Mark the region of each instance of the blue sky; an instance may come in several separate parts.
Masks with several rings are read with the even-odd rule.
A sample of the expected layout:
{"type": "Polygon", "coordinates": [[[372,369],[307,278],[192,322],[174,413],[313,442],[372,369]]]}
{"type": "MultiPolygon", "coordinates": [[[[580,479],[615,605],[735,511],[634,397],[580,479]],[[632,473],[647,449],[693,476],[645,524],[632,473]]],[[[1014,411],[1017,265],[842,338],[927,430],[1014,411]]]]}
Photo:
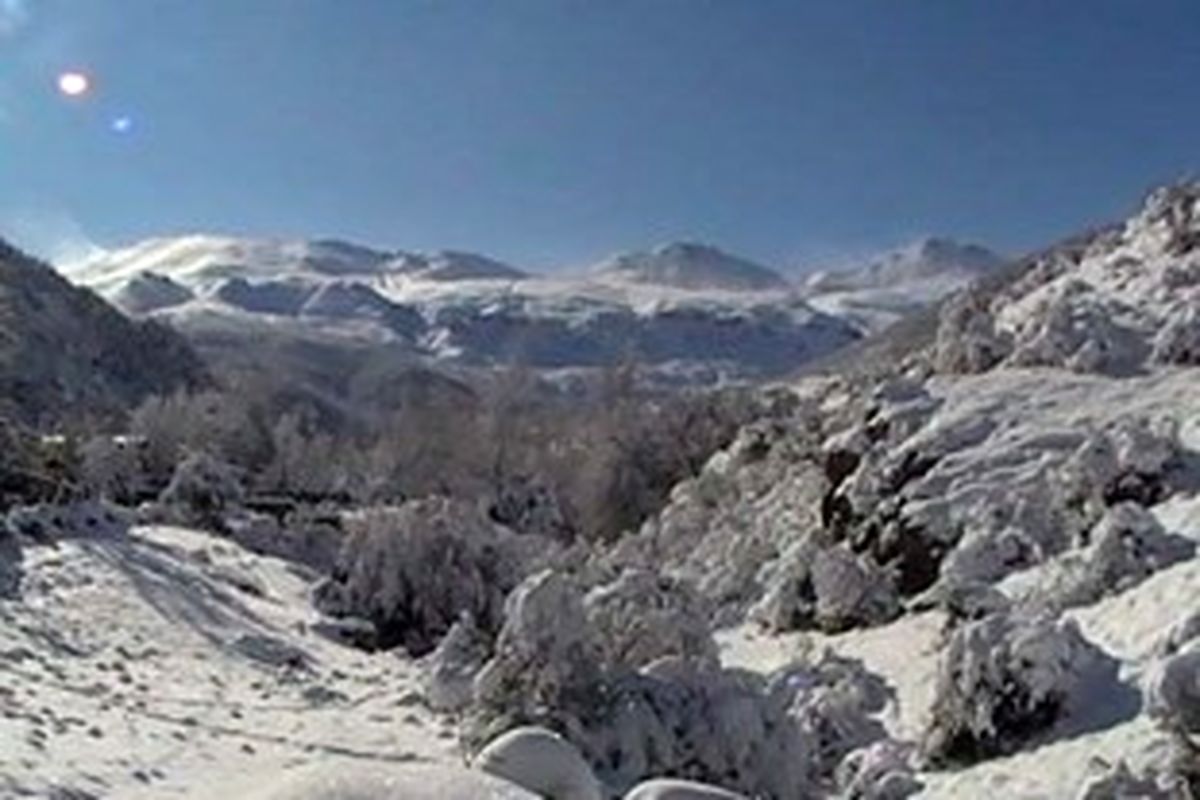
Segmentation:
{"type": "Polygon", "coordinates": [[[0,233],[49,255],[85,238],[110,246],[157,234],[191,231],[341,237],[394,248],[470,248],[533,267],[588,262],[605,253],[677,238],[700,239],[783,266],[842,257],[932,233],[971,239],[1016,252],[1125,213],[1151,184],[1194,174],[1200,157],[1200,2],[1189,0],[196,0],[0,0],[0,233]],[[94,81],[88,96],[71,100],[55,91],[57,74],[84,69],[94,81]],[[128,131],[113,130],[119,116],[129,119],[128,131]]]}

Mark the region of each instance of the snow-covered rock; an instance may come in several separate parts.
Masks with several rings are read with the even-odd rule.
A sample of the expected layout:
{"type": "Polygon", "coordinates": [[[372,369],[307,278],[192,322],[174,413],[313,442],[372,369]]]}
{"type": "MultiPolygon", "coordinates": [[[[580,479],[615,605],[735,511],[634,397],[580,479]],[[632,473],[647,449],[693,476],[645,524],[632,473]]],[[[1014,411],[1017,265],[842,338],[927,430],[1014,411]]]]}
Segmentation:
{"type": "Polygon", "coordinates": [[[1150,716],[1173,729],[1189,733],[1200,733],[1200,644],[1194,640],[1178,651],[1155,662],[1147,675],[1144,690],[1144,708],[1150,716]]]}
{"type": "Polygon", "coordinates": [[[561,736],[549,730],[535,726],[523,726],[508,731],[487,744],[473,759],[472,767],[527,789],[546,800],[603,800],[602,787],[578,749],[561,736]]]}
{"type": "Polygon", "coordinates": [[[841,800],[902,800],[918,792],[922,785],[914,774],[914,748],[911,744],[899,742],[893,739],[882,739],[849,754],[841,763],[836,772],[838,796],[841,800]]]}
{"type": "Polygon", "coordinates": [[[745,796],[711,785],[676,779],[653,779],[638,784],[625,794],[622,800],[747,800],[745,796]]]}
{"type": "Polygon", "coordinates": [[[487,633],[478,629],[469,613],[464,613],[450,628],[433,651],[421,659],[423,674],[423,685],[430,708],[445,712],[456,712],[467,708],[473,699],[475,678],[486,663],[491,653],[491,642],[487,633]]]}
{"type": "Polygon", "coordinates": [[[1027,261],[1015,279],[993,286],[968,303],[951,303],[942,313],[943,336],[939,338],[939,366],[952,371],[976,371],[997,365],[1053,367],[1079,372],[1124,375],[1143,371],[1156,364],[1193,364],[1196,336],[1194,310],[1200,291],[1200,221],[1196,214],[1200,183],[1185,183],[1157,190],[1148,197],[1140,210],[1123,224],[1064,244],[1027,261]]]}
{"type": "Polygon", "coordinates": [[[1088,543],[1084,548],[1068,553],[1047,566],[1022,601],[1046,607],[1065,608],[1093,603],[1105,594],[1122,592],[1149,576],[1175,563],[1194,556],[1195,544],[1187,538],[1167,533],[1152,515],[1137,503],[1123,502],[1108,510],[1100,521],[1087,535],[1088,543]]]}

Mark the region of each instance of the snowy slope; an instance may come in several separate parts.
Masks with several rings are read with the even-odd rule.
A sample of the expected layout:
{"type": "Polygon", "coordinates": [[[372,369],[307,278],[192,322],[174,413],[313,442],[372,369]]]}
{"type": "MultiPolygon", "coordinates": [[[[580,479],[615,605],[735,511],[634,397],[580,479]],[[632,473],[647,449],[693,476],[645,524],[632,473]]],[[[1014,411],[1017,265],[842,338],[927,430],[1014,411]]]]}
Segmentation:
{"type": "Polygon", "coordinates": [[[336,765],[345,770],[428,761],[454,763],[454,735],[419,704],[413,664],[386,653],[371,656],[330,642],[310,629],[315,616],[305,596],[312,578],[292,564],[253,554],[228,541],[178,528],[135,528],[127,533],[116,525],[111,530],[26,548],[22,600],[0,604],[0,796],[143,798],[190,797],[198,800],[256,795],[266,779],[275,784],[306,765],[336,765]]]}

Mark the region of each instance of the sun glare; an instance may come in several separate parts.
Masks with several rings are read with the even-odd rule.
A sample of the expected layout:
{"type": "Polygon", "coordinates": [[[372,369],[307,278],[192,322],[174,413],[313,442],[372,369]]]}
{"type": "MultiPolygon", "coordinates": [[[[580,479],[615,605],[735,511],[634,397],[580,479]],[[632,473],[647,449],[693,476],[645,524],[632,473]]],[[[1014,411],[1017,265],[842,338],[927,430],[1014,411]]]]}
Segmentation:
{"type": "Polygon", "coordinates": [[[63,73],[58,77],[58,86],[61,93],[70,97],[79,97],[84,95],[90,90],[90,80],[84,73],[71,71],[63,73]]]}

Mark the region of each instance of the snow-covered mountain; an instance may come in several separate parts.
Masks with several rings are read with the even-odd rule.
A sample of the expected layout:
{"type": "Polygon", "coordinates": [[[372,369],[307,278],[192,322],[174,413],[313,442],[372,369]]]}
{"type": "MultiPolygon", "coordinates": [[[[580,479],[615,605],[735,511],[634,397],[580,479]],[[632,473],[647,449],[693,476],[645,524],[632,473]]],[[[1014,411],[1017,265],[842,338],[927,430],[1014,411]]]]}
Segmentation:
{"type": "Polygon", "coordinates": [[[652,285],[693,290],[753,291],[778,290],[788,288],[788,282],[781,274],[767,267],[727,253],[709,245],[685,242],[676,242],[658,246],[654,250],[616,255],[593,267],[592,273],[598,280],[652,285]]]}
{"type": "Polygon", "coordinates": [[[931,237],[837,268],[819,270],[810,274],[804,283],[804,291],[813,305],[828,313],[850,319],[867,332],[879,332],[904,316],[925,307],[983,277],[996,272],[1007,262],[1005,258],[979,245],[960,243],[950,239],[931,237]]]}
{"type": "Polygon", "coordinates": [[[855,340],[860,333],[845,321],[811,308],[778,273],[710,247],[691,244],[667,244],[651,252],[617,257],[582,275],[537,276],[482,255],[453,251],[425,254],[381,251],[336,241],[274,241],[202,236],[150,240],[63,268],[73,280],[93,288],[131,315],[161,318],[194,338],[240,334],[250,338],[273,334],[385,342],[412,350],[413,356],[470,365],[520,362],[542,370],[606,366],[631,357],[662,372],[685,380],[782,373],[855,340]]]}
{"type": "MultiPolygon", "coordinates": [[[[703,796],[766,798],[1195,797],[1200,699],[1200,209],[1200,183],[1158,190],[1127,222],[1051,247],[949,297],[927,328],[868,369],[831,370],[770,388],[761,414],[670,492],[658,513],[615,539],[557,539],[558,513],[503,519],[478,498],[429,497],[391,506],[275,518],[246,507],[234,473],[205,458],[135,516],[98,502],[13,508],[0,531],[0,665],[7,691],[0,691],[0,793],[6,796],[255,797],[379,796],[381,785],[419,797],[450,797],[445,780],[466,781],[478,797],[541,797],[546,767],[570,762],[591,796],[649,798],[679,789],[639,781],[677,775],[713,785],[703,796]],[[541,723],[561,732],[540,768],[481,775],[515,726],[541,723]],[[162,519],[212,525],[220,534],[162,525],[162,519]]],[[[663,287],[569,295],[535,279],[511,301],[575,319],[604,314],[605,302],[677,298],[663,287]]],[[[494,288],[413,294],[446,320],[496,301],[494,288]]],[[[340,278],[321,287],[353,306],[360,295],[340,278]]],[[[516,505],[557,512],[550,487],[516,505]]]]}
{"type": "Polygon", "coordinates": [[[971,280],[993,271],[1005,262],[1002,257],[979,245],[961,243],[945,238],[929,237],[866,259],[863,263],[837,269],[814,272],[806,280],[805,285],[814,292],[823,292],[879,289],[938,281],[971,280]]]}

